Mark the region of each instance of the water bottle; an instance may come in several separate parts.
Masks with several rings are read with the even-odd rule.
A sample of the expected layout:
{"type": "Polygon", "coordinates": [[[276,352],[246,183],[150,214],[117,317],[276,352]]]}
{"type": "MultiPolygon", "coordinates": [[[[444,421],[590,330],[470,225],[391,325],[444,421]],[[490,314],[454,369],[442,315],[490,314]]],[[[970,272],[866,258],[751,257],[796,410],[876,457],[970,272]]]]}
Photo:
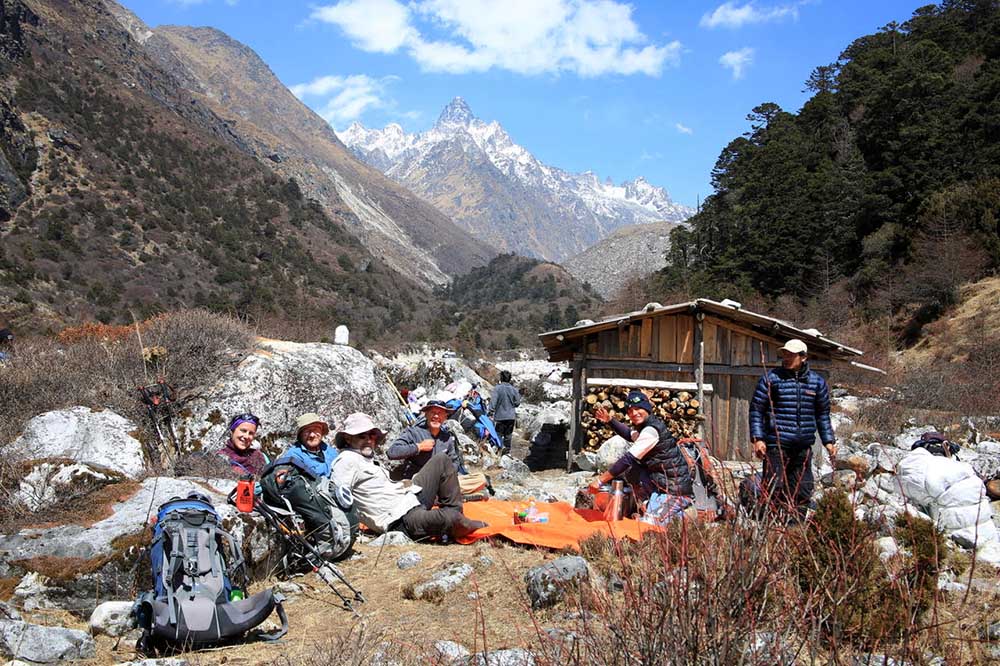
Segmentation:
{"type": "Polygon", "coordinates": [[[623,518],[624,506],[624,484],[622,480],[613,480],[611,484],[611,495],[604,513],[604,517],[606,521],[619,521],[623,518]]]}
{"type": "Polygon", "coordinates": [[[245,593],[242,589],[234,588],[230,591],[229,598],[230,601],[237,601],[245,599],[245,593]]]}
{"type": "Polygon", "coordinates": [[[236,491],[235,505],[240,512],[248,513],[253,511],[254,504],[255,488],[253,477],[248,475],[243,477],[238,481],[236,491]]]}
{"type": "Polygon", "coordinates": [[[526,513],[526,522],[532,523],[537,522],[537,516],[538,512],[535,501],[532,497],[529,503],[529,506],[526,513]]]}

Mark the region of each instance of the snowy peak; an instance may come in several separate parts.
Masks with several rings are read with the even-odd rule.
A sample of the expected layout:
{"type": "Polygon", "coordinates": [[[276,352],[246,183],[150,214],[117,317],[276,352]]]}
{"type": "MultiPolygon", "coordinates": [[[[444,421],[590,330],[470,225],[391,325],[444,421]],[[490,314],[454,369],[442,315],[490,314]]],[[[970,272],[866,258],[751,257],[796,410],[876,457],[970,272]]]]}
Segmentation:
{"type": "Polygon", "coordinates": [[[456,96],[443,110],[436,123],[436,127],[443,128],[449,126],[467,126],[477,119],[473,114],[470,107],[462,97],[456,96]]]}
{"type": "Polygon", "coordinates": [[[681,222],[695,212],[672,201],[664,188],[654,186],[642,177],[617,185],[609,178],[603,181],[593,170],[574,174],[540,162],[530,151],[515,142],[498,121],[485,122],[475,116],[465,100],[456,96],[444,109],[435,125],[424,133],[406,134],[397,123],[380,130],[368,129],[355,122],[338,136],[358,157],[425,197],[470,231],[479,232],[503,249],[556,261],[572,256],[622,226],[664,221],[681,222]]]}

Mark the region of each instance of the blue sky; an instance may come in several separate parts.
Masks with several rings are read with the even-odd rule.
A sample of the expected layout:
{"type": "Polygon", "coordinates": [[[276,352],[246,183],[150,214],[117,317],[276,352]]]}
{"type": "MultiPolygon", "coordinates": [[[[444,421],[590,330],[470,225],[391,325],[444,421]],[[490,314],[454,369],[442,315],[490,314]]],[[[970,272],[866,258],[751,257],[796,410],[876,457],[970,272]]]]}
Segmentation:
{"type": "Polygon", "coordinates": [[[807,98],[803,84],[814,67],[832,62],[851,41],[894,20],[903,22],[923,3],[919,0],[659,1],[625,3],[612,0],[374,0],[125,0],[124,4],[151,26],[170,24],[216,27],[254,49],[286,85],[339,130],[355,119],[372,128],[396,121],[409,132],[427,130],[453,96],[463,96],[480,119],[500,121],[513,138],[544,162],[571,171],[591,170],[617,182],[641,176],[669,191],[674,199],[691,206],[711,192],[708,176],[722,147],[747,129],[745,118],[752,107],[769,100],[795,112],[807,98]]]}

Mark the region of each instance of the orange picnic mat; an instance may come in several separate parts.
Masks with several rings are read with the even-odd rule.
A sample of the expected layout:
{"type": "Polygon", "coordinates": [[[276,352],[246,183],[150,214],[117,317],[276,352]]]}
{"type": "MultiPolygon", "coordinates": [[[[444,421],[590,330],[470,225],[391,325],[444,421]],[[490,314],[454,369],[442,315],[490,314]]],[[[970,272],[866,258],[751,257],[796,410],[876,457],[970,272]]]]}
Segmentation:
{"type": "Polygon", "coordinates": [[[526,502],[488,500],[480,502],[467,502],[462,509],[467,517],[486,522],[489,526],[457,541],[466,544],[491,536],[501,536],[518,543],[535,545],[555,549],[569,548],[578,549],[578,542],[598,532],[617,538],[640,539],[643,533],[658,530],[654,526],[631,519],[626,519],[610,523],[604,520],[602,512],[585,509],[575,509],[566,502],[541,503],[536,501],[536,507],[539,513],[549,513],[548,523],[514,523],[514,513],[527,507],[526,502]]]}

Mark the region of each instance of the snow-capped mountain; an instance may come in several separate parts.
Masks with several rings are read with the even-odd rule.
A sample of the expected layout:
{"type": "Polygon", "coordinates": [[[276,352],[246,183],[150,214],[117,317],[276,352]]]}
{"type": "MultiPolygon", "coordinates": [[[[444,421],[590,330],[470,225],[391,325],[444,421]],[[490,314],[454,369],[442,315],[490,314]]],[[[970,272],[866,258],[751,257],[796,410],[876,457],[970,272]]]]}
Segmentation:
{"type": "Polygon", "coordinates": [[[576,254],[617,229],[634,224],[683,221],[695,211],[672,201],[666,191],[640,178],[620,184],[600,180],[594,172],[572,173],[542,163],[527,149],[515,143],[497,121],[487,123],[476,117],[463,99],[457,96],[442,112],[435,125],[424,133],[408,134],[397,123],[380,130],[369,129],[356,122],[337,136],[359,157],[422,196],[450,216],[455,222],[500,248],[557,262],[576,254]]]}

